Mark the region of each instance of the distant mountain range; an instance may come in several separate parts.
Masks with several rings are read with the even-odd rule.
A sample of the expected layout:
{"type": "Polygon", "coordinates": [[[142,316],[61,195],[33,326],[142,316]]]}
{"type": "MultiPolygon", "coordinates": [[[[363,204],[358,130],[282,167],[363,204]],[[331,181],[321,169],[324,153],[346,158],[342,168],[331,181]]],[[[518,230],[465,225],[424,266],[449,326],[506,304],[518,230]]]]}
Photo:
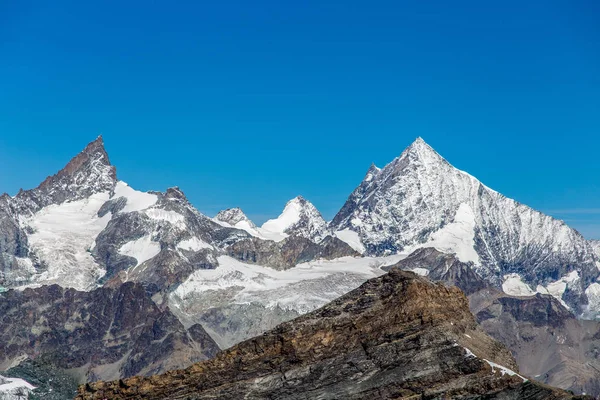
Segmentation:
{"type": "MultiPolygon", "coordinates": [[[[592,321],[600,315],[600,244],[586,239],[562,221],[554,219],[493,191],[465,172],[457,170],[419,138],[384,168],[373,166],[329,224],[311,202],[300,196],[290,200],[279,217],[257,226],[238,208],[226,209],[212,218],[200,213],[177,187],[161,192],[139,192],[119,179],[99,136],[57,173],[32,190],[21,190],[16,196],[0,195],[0,293],[0,310],[20,310],[26,302],[36,317],[18,321],[20,329],[38,332],[76,329],[87,324],[81,313],[89,309],[88,301],[109,302],[128,284],[135,288],[140,304],[150,301],[157,309],[147,308],[148,321],[174,318],[180,324],[160,334],[179,338],[159,351],[157,341],[150,340],[140,363],[133,366],[123,351],[134,343],[145,343],[146,338],[116,338],[109,322],[105,336],[79,343],[78,352],[85,355],[59,367],[79,369],[78,381],[124,377],[139,373],[159,373],[183,364],[169,359],[182,351],[194,360],[211,356],[215,344],[224,349],[320,307],[406,260],[402,268],[459,286],[471,297],[482,290],[494,290],[497,296],[550,298],[569,316],[592,321]],[[45,304],[55,304],[67,294],[77,301],[70,317],[44,321],[45,304]],[[452,257],[454,261],[434,270],[429,257],[426,263],[417,262],[427,248],[452,257]],[[103,346],[121,346],[118,360],[99,355],[97,347],[101,341],[103,346]]],[[[60,334],[49,346],[40,348],[34,332],[15,347],[13,340],[0,343],[5,355],[0,368],[5,370],[49,352],[48,363],[56,365],[56,354],[67,351],[60,334]]],[[[12,336],[18,319],[0,314],[0,325],[12,336]]],[[[118,305],[114,315],[104,315],[106,321],[120,321],[121,316],[118,305]]],[[[582,359],[593,357],[590,349],[582,359]]]]}

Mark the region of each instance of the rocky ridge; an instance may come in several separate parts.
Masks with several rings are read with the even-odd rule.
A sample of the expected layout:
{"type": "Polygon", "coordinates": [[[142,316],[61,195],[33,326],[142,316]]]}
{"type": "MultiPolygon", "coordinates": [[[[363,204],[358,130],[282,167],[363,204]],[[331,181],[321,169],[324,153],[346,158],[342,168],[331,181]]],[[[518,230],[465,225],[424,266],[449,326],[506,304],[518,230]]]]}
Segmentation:
{"type": "Polygon", "coordinates": [[[80,387],[77,399],[237,399],[241,398],[302,399],[368,399],[372,398],[389,399],[414,397],[427,398],[458,398],[547,399],[574,398],[568,393],[538,384],[520,376],[513,358],[503,346],[483,333],[469,311],[466,297],[456,288],[433,283],[412,273],[394,270],[383,276],[369,281],[357,289],[316,311],[279,326],[261,336],[249,340],[220,353],[214,358],[187,368],[148,378],[136,377],[119,381],[90,383],[80,387]]]}
{"type": "Polygon", "coordinates": [[[544,383],[581,393],[600,396],[600,382],[598,375],[600,368],[600,322],[579,320],[553,296],[538,293],[530,296],[510,296],[486,283],[473,269],[473,263],[463,263],[454,255],[442,253],[432,248],[422,248],[397,263],[384,269],[399,268],[405,270],[414,271],[450,286],[456,286],[468,294],[471,312],[475,315],[478,323],[485,332],[505,345],[513,354],[522,373],[544,383]]]}

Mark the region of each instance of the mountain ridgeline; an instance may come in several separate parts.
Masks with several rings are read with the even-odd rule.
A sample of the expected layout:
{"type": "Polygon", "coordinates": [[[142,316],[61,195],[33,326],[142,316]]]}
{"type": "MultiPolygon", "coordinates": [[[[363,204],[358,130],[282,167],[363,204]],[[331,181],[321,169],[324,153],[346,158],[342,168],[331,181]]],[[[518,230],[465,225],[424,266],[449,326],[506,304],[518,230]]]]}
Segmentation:
{"type": "MultiPolygon", "coordinates": [[[[211,218],[198,211],[177,186],[161,192],[140,192],[119,180],[100,136],[56,174],[48,177],[36,188],[0,197],[0,370],[10,370],[26,363],[70,374],[79,383],[161,373],[212,357],[218,348],[228,349],[278,326],[295,331],[302,328],[303,315],[314,311],[365,283],[396,269],[409,270],[461,288],[468,296],[477,319],[490,335],[506,344],[526,370],[542,381],[581,392],[600,393],[594,372],[599,364],[597,341],[600,330],[594,321],[600,314],[600,244],[586,239],[564,223],[495,192],[470,175],[453,167],[420,138],[382,169],[372,166],[331,222],[326,222],[316,207],[301,195],[289,201],[279,216],[257,227],[239,208],[228,208],[211,218]],[[539,343],[551,343],[552,353],[537,370],[522,354],[533,349],[520,340],[532,331],[539,343]],[[536,319],[534,330],[519,311],[545,307],[542,316],[557,308],[552,317],[536,319]],[[565,335],[583,345],[566,347],[558,341],[565,335]],[[544,335],[542,331],[551,324],[557,335],[544,335]],[[564,325],[550,323],[560,318],[564,325]]],[[[423,393],[411,387],[404,392],[369,365],[367,369],[384,380],[363,387],[365,393],[374,388],[389,393],[423,393]]],[[[311,368],[327,369],[323,363],[333,362],[330,354],[321,359],[302,359],[294,374],[311,374],[311,368]]],[[[264,373],[274,396],[281,391],[274,382],[275,373],[267,368],[261,371],[248,367],[249,380],[264,373]]],[[[222,365],[206,364],[209,370],[227,377],[231,353],[220,353],[222,365]]],[[[299,378],[297,390],[321,386],[299,378]]],[[[182,378],[187,384],[199,379],[192,370],[182,378]]],[[[288,348],[274,359],[293,361],[288,348]]],[[[240,393],[242,383],[231,381],[231,393],[240,393]]],[[[487,369],[475,361],[472,374],[487,369]]],[[[503,359],[505,367],[516,368],[512,360],[503,359]]],[[[332,340],[341,342],[344,332],[337,332],[332,340]]],[[[272,343],[255,342],[266,348],[275,349],[272,343]]],[[[457,353],[453,363],[466,359],[457,353]]]]}
{"type": "Polygon", "coordinates": [[[574,399],[569,393],[533,382],[519,375],[515,361],[508,350],[485,334],[478,326],[469,310],[466,297],[456,288],[433,283],[412,273],[395,269],[380,278],[376,278],[318,310],[281,325],[263,335],[241,343],[209,360],[185,369],[147,378],[136,377],[112,382],[99,382],[81,386],[76,400],[113,399],[185,399],[190,400],[213,399],[387,399],[410,398],[529,399],[574,399]]]}

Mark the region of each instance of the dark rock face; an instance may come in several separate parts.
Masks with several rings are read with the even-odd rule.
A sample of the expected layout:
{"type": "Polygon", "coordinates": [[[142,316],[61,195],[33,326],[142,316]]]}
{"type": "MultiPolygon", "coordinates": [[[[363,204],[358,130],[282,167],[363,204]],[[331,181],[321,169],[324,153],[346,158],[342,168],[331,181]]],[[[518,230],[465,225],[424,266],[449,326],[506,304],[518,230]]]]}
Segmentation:
{"type": "Polygon", "coordinates": [[[320,250],[317,258],[320,258],[328,260],[332,260],[338,258],[349,256],[356,257],[361,255],[347,244],[347,243],[334,236],[328,235],[323,240],[319,242],[320,250]]]}
{"type": "Polygon", "coordinates": [[[432,283],[411,273],[394,270],[386,275],[369,281],[357,289],[316,311],[281,325],[263,335],[239,344],[209,360],[187,368],[148,378],[137,377],[111,382],[99,382],[79,387],[78,399],[273,399],[366,399],[429,398],[546,399],[573,398],[568,393],[525,380],[517,375],[503,374],[485,359],[516,370],[514,359],[504,347],[483,333],[468,310],[467,298],[458,289],[432,283]]]}
{"type": "Polygon", "coordinates": [[[15,198],[20,213],[24,215],[38,210],[51,204],[59,204],[64,202],[86,198],[95,193],[106,192],[113,192],[116,184],[116,168],[111,165],[104,147],[103,139],[100,135],[97,139],[87,145],[84,150],[75,157],[61,170],[57,174],[47,177],[37,188],[25,191],[21,190],[15,198]]]}
{"type": "Polygon", "coordinates": [[[79,292],[73,289],[65,289],[55,285],[21,291],[11,290],[0,295],[0,370],[7,369],[25,359],[43,360],[45,364],[64,370],[68,369],[82,381],[101,379],[112,379],[140,374],[154,374],[212,357],[218,350],[217,344],[198,326],[192,327],[189,332],[168,309],[161,311],[148,296],[142,286],[134,283],[127,283],[115,289],[102,288],[89,292],[79,292]]]}
{"type": "Polygon", "coordinates": [[[555,299],[547,295],[539,295],[528,297],[511,297],[491,287],[470,296],[471,307],[480,325],[487,333],[507,346],[515,356],[522,372],[543,382],[579,393],[584,393],[600,397],[600,322],[578,320],[555,299]]]}
{"type": "Polygon", "coordinates": [[[404,259],[394,265],[381,268],[385,270],[396,268],[404,270],[412,270],[416,268],[424,269],[428,271],[428,278],[435,281],[440,281],[452,286],[458,286],[465,294],[469,295],[485,288],[489,286],[473,269],[472,263],[464,263],[459,261],[455,255],[442,253],[433,248],[423,248],[417,250],[404,259]]]}
{"type": "Polygon", "coordinates": [[[228,255],[241,261],[249,263],[254,263],[280,270],[292,268],[298,264],[320,258],[327,259],[332,259],[347,256],[358,256],[359,254],[344,242],[331,236],[327,236],[322,242],[316,243],[311,240],[301,236],[290,236],[279,242],[260,239],[255,237],[238,241],[225,249],[228,255]]]}
{"type": "Polygon", "coordinates": [[[18,214],[15,209],[11,197],[5,194],[0,196],[0,286],[7,285],[13,282],[18,281],[20,277],[26,274],[19,265],[18,258],[24,258],[28,256],[29,252],[27,236],[26,232],[20,227],[18,219],[18,214]]]}
{"type": "Polygon", "coordinates": [[[405,270],[419,268],[429,271],[428,278],[443,282],[447,285],[455,285],[469,295],[470,307],[481,327],[491,336],[505,345],[515,357],[520,370],[526,375],[548,384],[581,393],[586,393],[596,396],[600,395],[600,379],[597,374],[600,369],[600,323],[593,321],[580,321],[558,301],[549,295],[538,295],[527,297],[516,297],[510,296],[486,284],[478,274],[472,270],[472,264],[462,263],[453,255],[445,254],[431,248],[423,248],[416,251],[398,263],[385,269],[399,268],[405,270]]]}

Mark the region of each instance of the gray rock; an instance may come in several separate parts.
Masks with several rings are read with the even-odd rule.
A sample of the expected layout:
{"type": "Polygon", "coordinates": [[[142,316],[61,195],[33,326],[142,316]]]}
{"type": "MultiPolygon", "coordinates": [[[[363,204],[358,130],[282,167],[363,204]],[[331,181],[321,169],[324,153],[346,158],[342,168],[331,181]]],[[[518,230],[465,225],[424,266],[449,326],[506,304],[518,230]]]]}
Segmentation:
{"type": "Polygon", "coordinates": [[[219,348],[198,325],[188,331],[168,309],[160,310],[150,298],[142,286],[129,282],[114,289],[102,288],[89,292],[79,292],[73,289],[64,289],[55,285],[20,291],[12,290],[0,294],[0,371],[9,368],[28,358],[43,359],[45,364],[64,370],[68,370],[82,382],[100,379],[113,379],[140,374],[155,374],[171,369],[186,366],[194,362],[212,357],[219,348]]]}
{"type": "Polygon", "coordinates": [[[316,311],[283,324],[268,332],[219,353],[212,359],[187,368],[148,378],[137,377],[111,382],[98,382],[80,387],[77,400],[106,399],[265,399],[395,399],[404,398],[523,399],[569,399],[574,397],[566,392],[541,385],[518,376],[507,374],[485,360],[516,370],[516,365],[508,350],[482,332],[469,311],[467,300],[459,289],[433,283],[416,275],[394,269],[389,274],[369,281],[357,289],[316,311]]]}

